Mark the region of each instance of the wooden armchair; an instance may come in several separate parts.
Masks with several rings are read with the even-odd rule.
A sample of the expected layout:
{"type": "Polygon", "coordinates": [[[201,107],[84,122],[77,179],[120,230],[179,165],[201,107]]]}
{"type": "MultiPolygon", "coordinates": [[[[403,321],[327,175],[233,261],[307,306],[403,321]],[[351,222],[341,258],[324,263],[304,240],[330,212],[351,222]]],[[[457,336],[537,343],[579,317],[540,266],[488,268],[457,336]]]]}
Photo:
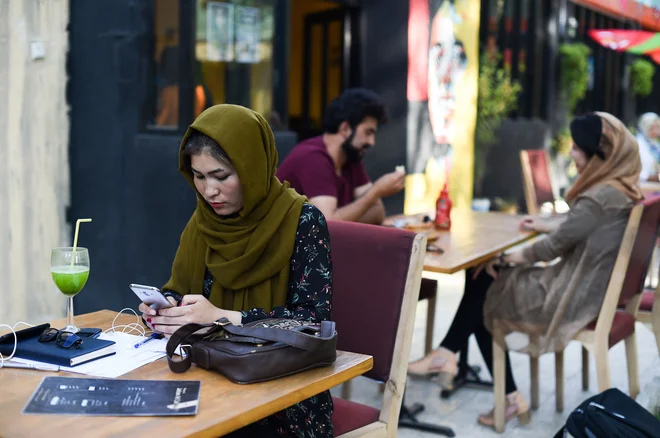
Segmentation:
{"type": "Polygon", "coordinates": [[[339,398],[334,398],[334,409],[333,420],[335,436],[352,437],[362,436],[377,437],[394,437],[397,433],[398,420],[407,376],[407,368],[412,338],[415,313],[420,287],[426,243],[426,237],[412,232],[390,228],[347,222],[329,221],[333,263],[333,308],[332,313],[339,335],[337,349],[371,355],[374,359],[374,367],[364,376],[386,383],[381,410],[339,398]]]}
{"type": "Polygon", "coordinates": [[[550,172],[548,155],[545,150],[520,150],[520,158],[522,167],[523,183],[527,210],[530,215],[538,214],[540,210],[540,206],[547,202],[553,203],[554,208],[555,193],[550,172]]]}
{"type": "MultiPolygon", "coordinates": [[[[582,343],[583,389],[588,389],[589,381],[589,351],[595,355],[599,387],[599,391],[603,391],[611,387],[608,350],[621,341],[625,341],[630,397],[635,398],[639,392],[639,384],[635,330],[635,320],[641,299],[646,274],[655,245],[655,239],[660,219],[660,199],[655,198],[638,204],[631,212],[602,306],[598,318],[578,333],[574,339],[582,343]],[[623,300],[627,303],[624,309],[617,309],[618,303],[623,300]]],[[[493,344],[494,352],[493,364],[495,407],[495,427],[498,432],[504,432],[505,396],[505,351],[495,340],[493,344]]],[[[556,382],[556,411],[563,411],[563,351],[555,352],[556,382]]],[[[538,357],[530,357],[531,383],[531,408],[538,409],[539,402],[538,357]]],[[[496,320],[493,333],[494,340],[504,338],[496,320]]]]}

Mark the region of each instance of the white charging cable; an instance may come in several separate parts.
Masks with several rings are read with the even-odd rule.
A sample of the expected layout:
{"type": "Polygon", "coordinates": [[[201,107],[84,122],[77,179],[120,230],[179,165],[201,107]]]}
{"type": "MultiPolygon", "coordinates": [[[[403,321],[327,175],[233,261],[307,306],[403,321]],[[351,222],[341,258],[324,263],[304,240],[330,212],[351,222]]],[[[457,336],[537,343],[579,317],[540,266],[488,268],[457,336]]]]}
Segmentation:
{"type": "MultiPolygon", "coordinates": [[[[151,334],[151,330],[147,331],[140,323],[140,317],[132,308],[124,308],[116,315],[110,328],[104,331],[104,333],[118,333],[118,332],[127,334],[136,333],[141,336],[145,337],[151,334]],[[116,325],[117,320],[121,314],[126,311],[133,313],[136,317],[136,322],[133,323],[116,325]]],[[[20,321],[12,326],[5,324],[0,324],[0,327],[5,327],[9,329],[13,335],[14,339],[14,346],[10,355],[5,358],[0,352],[0,369],[4,366],[4,362],[12,359],[16,352],[18,341],[16,330],[17,325],[25,325],[31,327],[35,327],[35,325],[20,321]]]]}
{"type": "Polygon", "coordinates": [[[136,333],[141,336],[146,336],[150,334],[151,330],[147,331],[140,323],[140,317],[134,309],[128,308],[124,308],[117,314],[113,320],[112,326],[103,333],[120,333],[129,334],[136,333]],[[136,317],[136,322],[133,323],[116,325],[117,320],[124,311],[132,312],[136,317]]]}
{"type": "Polygon", "coordinates": [[[4,367],[4,362],[11,360],[14,356],[16,352],[18,340],[17,341],[16,327],[22,324],[30,327],[34,327],[36,326],[22,321],[19,321],[12,326],[5,324],[0,324],[0,327],[5,327],[9,329],[12,333],[14,337],[14,346],[11,354],[6,358],[0,352],[0,369],[4,367]]]}

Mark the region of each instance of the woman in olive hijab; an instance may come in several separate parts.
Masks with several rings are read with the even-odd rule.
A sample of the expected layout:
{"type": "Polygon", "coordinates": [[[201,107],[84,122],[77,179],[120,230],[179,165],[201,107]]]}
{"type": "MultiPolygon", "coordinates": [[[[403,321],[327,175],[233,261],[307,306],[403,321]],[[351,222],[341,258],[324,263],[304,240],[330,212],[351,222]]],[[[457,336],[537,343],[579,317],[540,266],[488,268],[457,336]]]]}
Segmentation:
{"type": "MultiPolygon", "coordinates": [[[[317,322],[330,318],[332,298],[332,269],[328,231],[325,219],[319,210],[274,176],[278,160],[273,134],[265,119],[254,111],[235,105],[216,105],[204,111],[189,128],[181,143],[179,170],[197,193],[197,207],[181,236],[180,245],[174,259],[171,278],[163,288],[165,296],[178,306],[156,312],[143,304],[140,308],[147,323],[156,331],[169,335],[187,323],[209,323],[226,316],[235,325],[267,318],[289,318],[317,322]]],[[[328,391],[238,431],[238,436],[332,436],[332,401],[328,391]]]]}

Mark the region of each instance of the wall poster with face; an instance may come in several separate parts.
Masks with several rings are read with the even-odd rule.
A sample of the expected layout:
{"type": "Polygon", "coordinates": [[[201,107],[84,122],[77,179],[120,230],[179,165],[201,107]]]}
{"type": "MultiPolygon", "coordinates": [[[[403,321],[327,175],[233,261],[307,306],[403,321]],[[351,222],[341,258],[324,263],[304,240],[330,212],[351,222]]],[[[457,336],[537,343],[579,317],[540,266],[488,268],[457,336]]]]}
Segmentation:
{"type": "Polygon", "coordinates": [[[407,176],[404,209],[406,214],[434,211],[437,197],[449,174],[449,188],[455,206],[460,207],[470,206],[473,183],[473,142],[476,117],[478,66],[478,41],[480,10],[480,0],[410,0],[408,35],[408,77],[407,176]]]}

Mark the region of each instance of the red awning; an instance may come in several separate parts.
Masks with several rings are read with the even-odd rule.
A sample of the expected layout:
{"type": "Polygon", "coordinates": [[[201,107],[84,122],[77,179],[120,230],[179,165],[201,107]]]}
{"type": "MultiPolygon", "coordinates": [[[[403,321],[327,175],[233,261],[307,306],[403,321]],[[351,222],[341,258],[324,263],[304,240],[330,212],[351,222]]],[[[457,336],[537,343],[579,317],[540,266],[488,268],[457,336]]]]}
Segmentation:
{"type": "Polygon", "coordinates": [[[576,4],[581,5],[590,9],[599,11],[614,17],[622,17],[640,23],[644,29],[656,31],[660,31],[660,8],[655,7],[644,6],[641,2],[633,0],[571,0],[576,4]]]}

